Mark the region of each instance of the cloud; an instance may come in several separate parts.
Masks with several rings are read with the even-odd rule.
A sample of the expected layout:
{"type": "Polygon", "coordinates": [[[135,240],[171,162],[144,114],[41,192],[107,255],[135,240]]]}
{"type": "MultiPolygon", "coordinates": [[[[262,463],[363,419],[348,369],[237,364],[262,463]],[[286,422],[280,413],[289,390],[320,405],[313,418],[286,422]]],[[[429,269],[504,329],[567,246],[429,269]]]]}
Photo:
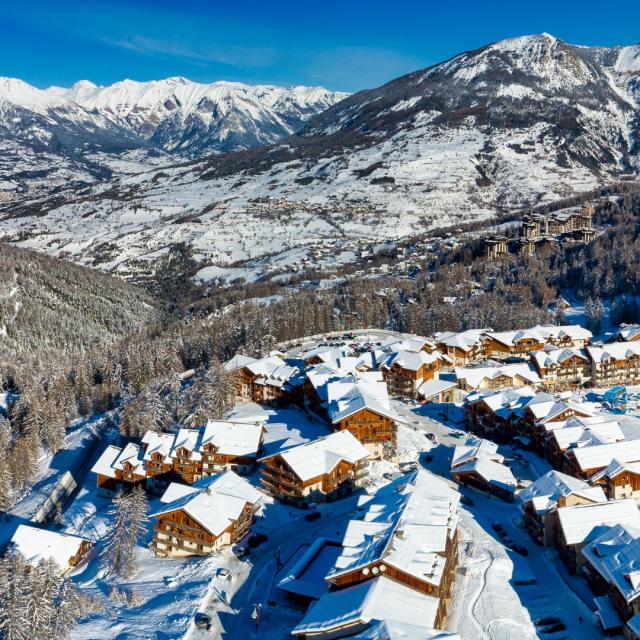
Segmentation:
{"type": "Polygon", "coordinates": [[[341,47],[317,53],[312,56],[307,65],[303,66],[304,72],[314,83],[324,84],[333,89],[354,90],[376,87],[397,77],[429,65],[429,61],[411,55],[388,49],[363,47],[341,47]]]}
{"type": "Polygon", "coordinates": [[[241,68],[262,68],[271,66],[278,60],[275,50],[265,47],[253,47],[235,46],[213,47],[206,45],[198,46],[139,35],[132,35],[127,37],[117,38],[104,38],[103,40],[106,44],[147,56],[169,59],[180,59],[189,61],[203,66],[210,63],[216,63],[241,68]]]}

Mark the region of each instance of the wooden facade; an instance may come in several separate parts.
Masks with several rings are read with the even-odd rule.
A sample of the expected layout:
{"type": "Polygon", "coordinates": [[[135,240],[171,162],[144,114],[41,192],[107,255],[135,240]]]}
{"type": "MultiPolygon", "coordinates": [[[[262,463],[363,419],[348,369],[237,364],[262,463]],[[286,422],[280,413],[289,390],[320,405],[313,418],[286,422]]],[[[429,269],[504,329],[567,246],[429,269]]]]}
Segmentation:
{"type": "Polygon", "coordinates": [[[487,357],[496,359],[521,358],[527,358],[533,353],[543,348],[546,343],[533,337],[524,337],[513,342],[513,344],[504,344],[492,336],[487,335],[485,338],[485,348],[487,357]]]}
{"type": "Polygon", "coordinates": [[[440,602],[435,622],[435,627],[441,629],[445,627],[458,561],[458,541],[457,532],[452,536],[447,538],[446,548],[444,553],[445,565],[439,583],[435,584],[424,578],[403,571],[382,558],[353,570],[331,578],[329,582],[331,590],[337,590],[353,586],[382,575],[405,585],[418,592],[439,598],[440,602]]]}
{"type": "Polygon", "coordinates": [[[370,451],[373,457],[382,458],[389,458],[395,456],[397,445],[397,427],[394,420],[370,409],[363,409],[333,424],[334,431],[348,430],[370,451]]]}
{"type": "Polygon", "coordinates": [[[192,555],[209,555],[224,546],[236,543],[250,530],[255,510],[251,504],[247,501],[239,518],[233,522],[220,535],[215,535],[194,518],[183,510],[179,509],[157,516],[158,521],[154,526],[154,535],[152,545],[157,556],[178,557],[192,555]]]}
{"type": "Polygon", "coordinates": [[[640,465],[638,465],[639,471],[632,470],[627,468],[616,473],[609,477],[606,472],[593,484],[601,487],[609,500],[617,500],[627,498],[640,499],[640,465]]]}
{"type": "Polygon", "coordinates": [[[383,377],[391,396],[402,396],[416,399],[418,393],[418,389],[423,382],[435,379],[441,367],[441,360],[437,359],[430,363],[425,363],[416,371],[403,368],[396,363],[383,370],[383,377]]]}
{"type": "Polygon", "coordinates": [[[591,364],[586,356],[582,357],[576,354],[571,356],[560,362],[554,363],[550,363],[545,366],[539,366],[534,358],[534,362],[545,387],[550,390],[557,390],[574,389],[583,385],[591,379],[591,364]]]}
{"type": "Polygon", "coordinates": [[[366,459],[354,464],[342,460],[329,473],[304,480],[300,478],[281,455],[275,455],[264,460],[264,466],[261,472],[261,483],[264,490],[275,497],[285,502],[300,506],[312,502],[321,502],[334,500],[349,494],[363,485],[368,475],[366,459]]]}

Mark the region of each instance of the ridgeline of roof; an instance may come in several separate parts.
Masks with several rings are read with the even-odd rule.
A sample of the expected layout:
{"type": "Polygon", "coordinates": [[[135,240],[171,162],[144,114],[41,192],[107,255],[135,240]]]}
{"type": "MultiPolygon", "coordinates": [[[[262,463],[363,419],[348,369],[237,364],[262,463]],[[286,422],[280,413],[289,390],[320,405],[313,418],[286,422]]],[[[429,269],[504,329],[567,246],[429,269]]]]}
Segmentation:
{"type": "Polygon", "coordinates": [[[34,566],[42,560],[52,559],[63,570],[67,568],[70,559],[77,555],[83,542],[85,542],[84,538],[21,524],[16,530],[11,540],[16,549],[24,556],[27,563],[34,566]]]}

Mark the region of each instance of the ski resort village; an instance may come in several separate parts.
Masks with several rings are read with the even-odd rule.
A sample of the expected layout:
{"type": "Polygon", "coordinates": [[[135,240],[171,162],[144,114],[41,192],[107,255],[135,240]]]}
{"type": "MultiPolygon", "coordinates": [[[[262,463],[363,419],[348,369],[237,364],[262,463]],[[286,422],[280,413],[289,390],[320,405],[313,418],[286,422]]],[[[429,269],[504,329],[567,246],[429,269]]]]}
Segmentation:
{"type": "MultiPolygon", "coordinates": [[[[210,391],[223,399],[224,416],[197,413],[166,429],[140,427],[134,436],[116,428],[111,414],[76,421],[69,431],[66,448],[40,460],[39,481],[7,513],[2,524],[3,549],[21,554],[24,574],[75,584],[73,603],[85,609],[72,638],[293,638],[326,640],[346,637],[374,639],[471,638],[640,638],[640,392],[640,326],[624,325],[597,340],[580,324],[527,326],[499,333],[487,327],[423,337],[375,329],[323,335],[280,344],[261,359],[238,354],[223,365],[210,391]]],[[[200,373],[190,370],[175,374],[175,393],[188,394],[200,373]]],[[[6,592],[0,597],[20,607],[15,594],[6,592]]],[[[5,412],[18,398],[4,397],[5,412]]]]}

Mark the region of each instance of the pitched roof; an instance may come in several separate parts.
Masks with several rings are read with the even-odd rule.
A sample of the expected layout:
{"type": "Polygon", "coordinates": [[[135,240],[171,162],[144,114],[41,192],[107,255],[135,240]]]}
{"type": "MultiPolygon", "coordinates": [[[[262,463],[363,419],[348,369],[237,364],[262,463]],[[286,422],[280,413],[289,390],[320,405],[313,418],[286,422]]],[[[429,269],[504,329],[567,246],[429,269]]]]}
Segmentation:
{"type": "Polygon", "coordinates": [[[558,508],[558,515],[559,525],[568,546],[594,540],[610,527],[619,524],[628,525],[640,529],[640,514],[634,500],[629,499],[592,504],[580,505],[558,508]]]}
{"type": "Polygon", "coordinates": [[[368,629],[359,634],[352,636],[352,640],[462,640],[459,634],[437,629],[432,629],[411,623],[394,620],[385,620],[375,623],[368,629]]]}
{"type": "Polygon", "coordinates": [[[364,567],[384,558],[385,563],[427,582],[439,585],[444,569],[445,559],[442,555],[446,548],[447,538],[453,535],[457,527],[457,509],[460,497],[457,491],[449,486],[445,481],[422,469],[379,489],[373,497],[362,501],[361,515],[349,522],[342,542],[343,550],[332,569],[326,576],[327,580],[364,567]]]}
{"type": "Polygon", "coordinates": [[[538,384],[543,382],[534,367],[528,363],[516,363],[498,366],[455,367],[455,375],[458,380],[465,380],[466,384],[473,388],[477,388],[481,384],[483,380],[494,380],[500,377],[506,377],[511,378],[520,377],[529,384],[538,384]]]}
{"type": "Polygon", "coordinates": [[[471,329],[461,332],[444,332],[436,333],[434,336],[438,344],[444,344],[450,347],[455,347],[464,351],[471,351],[475,345],[480,344],[485,333],[491,329],[471,329]]]}
{"type": "Polygon", "coordinates": [[[551,437],[555,440],[558,447],[562,450],[574,447],[582,447],[624,441],[625,437],[618,423],[613,421],[609,422],[596,423],[589,425],[565,426],[553,430],[551,437]]]}
{"type": "Polygon", "coordinates": [[[591,477],[591,482],[596,482],[603,478],[612,479],[625,472],[629,472],[640,476],[640,462],[624,462],[616,458],[613,458],[609,465],[591,477]]]}
{"type": "Polygon", "coordinates": [[[439,602],[438,598],[422,594],[405,585],[382,576],[352,587],[323,595],[308,611],[303,620],[293,629],[292,634],[301,635],[312,633],[329,632],[353,625],[374,622],[381,620],[397,620],[401,622],[408,620],[423,627],[434,628],[439,602]]]}
{"type": "Polygon", "coordinates": [[[593,502],[606,502],[607,499],[601,487],[593,487],[584,481],[552,469],[532,483],[519,494],[518,498],[523,504],[532,502],[536,512],[542,513],[556,508],[558,500],[561,496],[565,497],[574,494],[580,495],[584,498],[593,502]]]}
{"type": "Polygon", "coordinates": [[[209,420],[203,432],[200,446],[201,450],[204,446],[209,444],[213,445],[218,454],[247,457],[256,457],[264,428],[262,424],[250,424],[228,421],[209,420]]]}
{"type": "Polygon", "coordinates": [[[586,362],[589,362],[589,358],[585,350],[571,347],[564,347],[566,348],[551,349],[549,350],[545,349],[537,351],[533,354],[533,358],[537,366],[542,369],[561,364],[572,357],[576,357],[586,362]]]}
{"type": "Polygon", "coordinates": [[[618,459],[621,462],[636,462],[640,461],[640,440],[632,440],[628,441],[616,442],[609,444],[596,445],[572,449],[571,452],[581,470],[600,469],[609,465],[614,458],[618,459]]]}
{"type": "MultiPolygon", "coordinates": [[[[188,492],[184,489],[181,496],[170,502],[164,507],[152,514],[155,517],[178,510],[182,510],[189,515],[214,536],[218,536],[226,530],[241,514],[247,503],[257,505],[264,496],[250,484],[232,471],[228,471],[217,475],[205,478],[191,486],[194,491],[188,492]]],[[[167,498],[161,498],[162,503],[170,497],[174,497],[178,492],[169,485],[167,498]]]]}
{"type": "Polygon", "coordinates": [[[281,456],[295,474],[303,481],[329,473],[342,461],[354,464],[369,457],[369,452],[348,430],[336,432],[313,441],[296,446],[268,457],[281,456]]]}
{"type": "Polygon", "coordinates": [[[587,347],[588,354],[594,362],[599,363],[610,360],[625,360],[631,357],[640,357],[640,342],[613,342],[600,347],[594,346],[587,347]]]}
{"type": "Polygon", "coordinates": [[[16,549],[24,556],[27,563],[35,567],[41,560],[53,559],[62,569],[66,569],[70,559],[78,554],[82,543],[86,542],[84,538],[21,524],[16,530],[11,540],[16,549]]]}
{"type": "Polygon", "coordinates": [[[630,602],[640,597],[640,530],[636,526],[618,523],[604,530],[601,535],[595,538],[582,549],[582,553],[592,566],[604,579],[607,583],[613,585],[626,602],[630,602]]]}
{"type": "Polygon", "coordinates": [[[487,333],[488,336],[503,344],[510,346],[514,345],[519,341],[525,339],[532,339],[540,343],[545,343],[553,339],[560,339],[568,336],[572,340],[590,340],[592,337],[592,333],[579,325],[564,325],[560,326],[552,325],[537,325],[530,328],[519,330],[487,333]]]}
{"type": "Polygon", "coordinates": [[[390,404],[387,388],[385,382],[368,382],[360,381],[348,382],[341,381],[328,383],[327,388],[328,414],[334,424],[366,408],[380,415],[396,420],[396,415],[390,404]]]}

